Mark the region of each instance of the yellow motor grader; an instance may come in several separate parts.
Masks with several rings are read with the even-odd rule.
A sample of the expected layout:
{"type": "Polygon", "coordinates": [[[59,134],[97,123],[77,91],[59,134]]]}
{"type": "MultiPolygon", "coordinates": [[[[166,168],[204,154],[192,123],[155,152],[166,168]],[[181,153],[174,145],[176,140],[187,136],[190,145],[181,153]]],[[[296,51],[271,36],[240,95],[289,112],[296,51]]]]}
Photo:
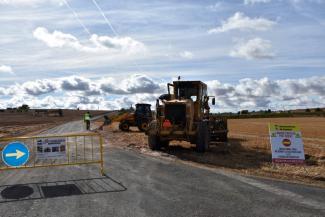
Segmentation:
{"type": "Polygon", "coordinates": [[[156,102],[156,118],[150,123],[146,133],[148,136],[148,143],[151,149],[158,150],[162,147],[168,146],[171,140],[187,141],[196,145],[196,150],[199,152],[203,152],[207,150],[211,142],[226,142],[228,130],[227,127],[227,120],[223,118],[212,117],[210,114],[209,99],[212,98],[212,105],[215,105],[215,97],[207,96],[207,85],[200,81],[175,81],[171,84],[167,84],[168,93],[160,96],[156,102]],[[169,89],[173,88],[172,94],[169,89]]]}

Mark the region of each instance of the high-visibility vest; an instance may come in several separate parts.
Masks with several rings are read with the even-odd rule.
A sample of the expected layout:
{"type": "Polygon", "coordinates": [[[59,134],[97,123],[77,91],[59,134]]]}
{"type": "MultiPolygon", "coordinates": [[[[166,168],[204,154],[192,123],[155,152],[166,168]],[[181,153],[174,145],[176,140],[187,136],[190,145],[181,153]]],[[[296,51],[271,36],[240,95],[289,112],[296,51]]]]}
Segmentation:
{"type": "Polygon", "coordinates": [[[85,121],[89,121],[90,119],[90,114],[89,113],[85,113],[84,115],[84,119],[85,121]]]}

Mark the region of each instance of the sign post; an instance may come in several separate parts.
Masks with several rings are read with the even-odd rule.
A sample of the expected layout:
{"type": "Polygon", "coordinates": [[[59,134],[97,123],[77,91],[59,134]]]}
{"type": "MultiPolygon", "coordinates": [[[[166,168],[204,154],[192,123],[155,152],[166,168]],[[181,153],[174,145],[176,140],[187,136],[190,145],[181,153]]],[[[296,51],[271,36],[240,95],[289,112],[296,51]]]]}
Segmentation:
{"type": "Polygon", "coordinates": [[[297,126],[293,125],[283,125],[269,124],[269,131],[272,153],[272,162],[277,163],[299,164],[303,164],[305,159],[302,138],[300,130],[297,126]]]}

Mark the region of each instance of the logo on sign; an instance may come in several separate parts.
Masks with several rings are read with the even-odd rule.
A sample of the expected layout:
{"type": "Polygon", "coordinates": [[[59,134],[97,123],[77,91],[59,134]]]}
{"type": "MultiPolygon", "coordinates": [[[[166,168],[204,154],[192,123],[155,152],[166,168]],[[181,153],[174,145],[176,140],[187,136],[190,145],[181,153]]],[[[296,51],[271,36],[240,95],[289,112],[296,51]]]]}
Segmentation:
{"type": "Polygon", "coordinates": [[[22,166],[26,164],[29,158],[29,151],[27,147],[24,143],[18,142],[14,142],[9,144],[3,149],[2,154],[2,158],[4,162],[7,166],[13,167],[17,167],[22,166]]]}
{"type": "Polygon", "coordinates": [[[282,144],[287,147],[288,147],[292,144],[291,143],[290,139],[285,138],[285,139],[282,140],[282,144]]]}

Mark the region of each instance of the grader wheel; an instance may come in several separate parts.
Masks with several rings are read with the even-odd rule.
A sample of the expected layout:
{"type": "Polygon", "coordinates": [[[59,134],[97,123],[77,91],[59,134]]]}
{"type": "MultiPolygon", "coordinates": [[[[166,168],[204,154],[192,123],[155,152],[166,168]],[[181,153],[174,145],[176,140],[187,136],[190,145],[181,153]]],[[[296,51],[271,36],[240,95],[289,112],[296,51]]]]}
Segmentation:
{"type": "Polygon", "coordinates": [[[143,132],[146,131],[147,131],[149,126],[147,122],[144,122],[140,123],[140,125],[138,127],[139,130],[143,132]]]}
{"type": "Polygon", "coordinates": [[[160,139],[160,137],[155,134],[149,134],[148,137],[148,143],[151,150],[160,150],[162,145],[160,139]]]}
{"type": "Polygon", "coordinates": [[[196,148],[197,152],[204,152],[209,148],[210,136],[209,134],[208,123],[204,121],[198,124],[196,143],[196,148]]]}

